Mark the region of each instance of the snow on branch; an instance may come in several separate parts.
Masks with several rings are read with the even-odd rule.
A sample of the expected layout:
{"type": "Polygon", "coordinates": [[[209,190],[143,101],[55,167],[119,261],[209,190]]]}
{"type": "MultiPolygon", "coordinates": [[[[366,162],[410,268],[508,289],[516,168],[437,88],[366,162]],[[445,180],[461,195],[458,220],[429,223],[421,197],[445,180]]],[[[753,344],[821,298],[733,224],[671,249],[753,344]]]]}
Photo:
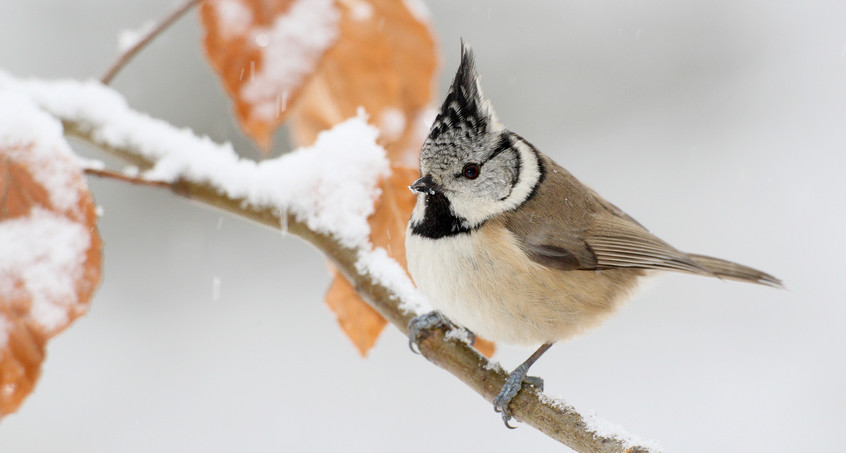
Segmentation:
{"type": "MultiPolygon", "coordinates": [[[[96,82],[18,80],[0,71],[0,89],[7,88],[30,96],[42,109],[63,121],[66,134],[75,135],[130,161],[144,170],[143,177],[168,182],[175,193],[297,235],[320,249],[355,286],[357,291],[381,314],[405,333],[409,320],[427,306],[400,265],[370,243],[367,219],[378,196],[378,180],[391,172],[384,149],[376,144],[377,130],[367,124],[363,113],[320,134],[314,146],[301,148],[281,157],[259,163],[238,157],[230,144],[220,144],[131,109],[118,93],[96,82]]],[[[575,409],[563,402],[541,394],[533,388],[524,388],[511,403],[515,417],[576,450],[586,452],[645,452],[651,449],[625,433],[609,429],[610,424],[597,424],[595,417],[582,417],[575,409]]],[[[429,360],[455,375],[487,400],[492,401],[506,380],[507,372],[481,355],[462,340],[446,338],[446,331],[434,330],[419,342],[420,351],[429,360]]]]}
{"type": "Polygon", "coordinates": [[[363,113],[321,134],[315,144],[277,158],[258,162],[238,157],[230,143],[218,144],[207,137],[198,137],[188,128],[178,129],[163,121],[130,109],[121,95],[97,82],[60,81],[56,82],[28,81],[18,82],[0,73],[0,85],[9,84],[33,98],[43,109],[66,122],[77,124],[80,133],[89,134],[93,142],[116,149],[127,150],[153,165],[142,174],[147,179],[172,183],[180,179],[207,185],[228,198],[243,200],[248,207],[276,209],[280,212],[291,212],[311,229],[332,235],[345,247],[356,249],[367,248],[369,231],[367,217],[373,213],[373,203],[379,195],[377,181],[391,172],[385,151],[375,141],[379,130],[367,124],[363,113]]]}

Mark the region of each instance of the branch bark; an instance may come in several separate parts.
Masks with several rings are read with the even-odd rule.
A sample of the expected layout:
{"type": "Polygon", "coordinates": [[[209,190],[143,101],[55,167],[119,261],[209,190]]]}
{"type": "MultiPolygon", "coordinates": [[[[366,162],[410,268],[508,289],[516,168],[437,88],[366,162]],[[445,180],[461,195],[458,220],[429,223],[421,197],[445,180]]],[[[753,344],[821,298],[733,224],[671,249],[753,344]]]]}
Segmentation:
{"type": "Polygon", "coordinates": [[[112,179],[136,185],[148,186],[152,187],[168,189],[171,188],[171,184],[167,182],[148,180],[131,176],[111,170],[91,168],[83,169],[85,174],[91,175],[107,179],[112,179]]]}

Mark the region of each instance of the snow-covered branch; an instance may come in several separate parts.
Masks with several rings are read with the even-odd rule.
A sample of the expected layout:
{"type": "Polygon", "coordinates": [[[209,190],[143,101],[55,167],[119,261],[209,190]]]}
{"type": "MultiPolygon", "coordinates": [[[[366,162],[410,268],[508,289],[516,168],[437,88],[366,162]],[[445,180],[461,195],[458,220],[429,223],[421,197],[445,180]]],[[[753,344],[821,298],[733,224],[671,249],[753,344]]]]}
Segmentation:
{"type": "MultiPolygon", "coordinates": [[[[0,90],[11,89],[26,95],[42,109],[63,122],[66,134],[80,137],[109,152],[126,159],[141,170],[141,177],[169,183],[175,194],[216,207],[276,229],[282,229],[311,243],[325,254],[373,307],[400,330],[406,333],[409,320],[427,306],[400,265],[370,243],[367,219],[378,196],[378,180],[391,171],[383,149],[376,144],[377,130],[367,124],[362,114],[322,133],[313,146],[299,149],[284,156],[259,163],[238,157],[229,144],[217,144],[186,129],[180,129],[131,109],[120,95],[96,82],[58,82],[20,81],[0,72],[0,90]]],[[[538,429],[578,451],[591,452],[650,451],[644,444],[592,417],[583,417],[572,406],[525,387],[511,402],[515,418],[538,429]]],[[[419,349],[426,358],[453,374],[486,399],[491,402],[507,379],[507,372],[478,353],[464,341],[446,337],[446,332],[437,330],[420,340],[419,349]]]]}

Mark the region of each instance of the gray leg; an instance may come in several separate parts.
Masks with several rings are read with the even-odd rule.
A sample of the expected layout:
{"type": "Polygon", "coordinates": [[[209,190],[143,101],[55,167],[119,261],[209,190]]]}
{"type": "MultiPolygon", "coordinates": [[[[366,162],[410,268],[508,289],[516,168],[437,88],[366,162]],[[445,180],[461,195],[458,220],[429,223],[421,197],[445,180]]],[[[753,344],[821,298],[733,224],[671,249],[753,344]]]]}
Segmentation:
{"type": "Polygon", "coordinates": [[[530,384],[543,391],[543,379],[536,377],[530,377],[526,375],[531,365],[541,357],[552,345],[552,343],[546,343],[539,348],[524,362],[515,369],[508,377],[500,392],[494,400],[494,407],[495,411],[502,414],[502,418],[506,426],[511,429],[516,428],[508,423],[512,416],[508,406],[511,401],[521,389],[523,382],[530,384]]]}

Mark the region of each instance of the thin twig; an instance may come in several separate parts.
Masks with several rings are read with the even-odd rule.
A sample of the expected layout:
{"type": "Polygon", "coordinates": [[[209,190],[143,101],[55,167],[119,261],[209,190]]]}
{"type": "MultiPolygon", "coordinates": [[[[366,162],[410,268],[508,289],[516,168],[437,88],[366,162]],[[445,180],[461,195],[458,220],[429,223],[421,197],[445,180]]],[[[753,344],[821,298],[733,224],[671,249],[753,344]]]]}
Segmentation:
{"type": "Polygon", "coordinates": [[[141,185],[159,188],[173,189],[173,185],[170,183],[162,181],[149,180],[131,176],[111,170],[101,169],[87,168],[83,170],[87,174],[105,178],[117,180],[137,185],[141,185]]]}
{"type": "Polygon", "coordinates": [[[151,30],[142,38],[132,46],[121,53],[100,79],[102,83],[108,85],[120,70],[144,47],[153,39],[164,31],[185,13],[193,7],[200,3],[203,0],[187,0],[165,17],[151,30]]]}

